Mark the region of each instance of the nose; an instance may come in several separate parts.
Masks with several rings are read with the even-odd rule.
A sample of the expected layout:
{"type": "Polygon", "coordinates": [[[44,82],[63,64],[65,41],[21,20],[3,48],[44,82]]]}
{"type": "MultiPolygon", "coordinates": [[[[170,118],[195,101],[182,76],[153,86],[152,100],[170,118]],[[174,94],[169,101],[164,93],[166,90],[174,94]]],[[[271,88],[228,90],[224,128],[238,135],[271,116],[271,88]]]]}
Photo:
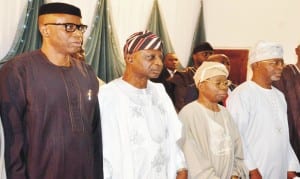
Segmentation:
{"type": "Polygon", "coordinates": [[[155,60],[155,64],[161,66],[163,66],[162,58],[158,56],[156,56],[155,60]]]}
{"type": "Polygon", "coordinates": [[[219,85],[219,89],[224,90],[228,90],[228,86],[226,84],[222,83],[219,85]]]}
{"type": "Polygon", "coordinates": [[[72,33],[76,36],[78,36],[82,38],[83,36],[83,32],[76,28],[76,30],[72,33]]]}

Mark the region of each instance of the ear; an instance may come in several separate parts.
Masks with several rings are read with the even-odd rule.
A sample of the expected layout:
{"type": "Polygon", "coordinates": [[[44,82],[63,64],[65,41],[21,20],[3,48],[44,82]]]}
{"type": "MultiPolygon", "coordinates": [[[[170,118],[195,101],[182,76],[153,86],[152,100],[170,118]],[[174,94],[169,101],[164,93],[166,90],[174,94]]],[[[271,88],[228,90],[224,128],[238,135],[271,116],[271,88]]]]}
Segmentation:
{"type": "Polygon", "coordinates": [[[49,28],[48,30],[47,26],[43,25],[42,26],[41,25],[39,29],[41,34],[43,37],[48,37],[49,35],[49,28]]]}
{"type": "Polygon", "coordinates": [[[127,54],[125,57],[126,64],[127,63],[132,63],[133,62],[132,55],[131,54],[127,54]]]}

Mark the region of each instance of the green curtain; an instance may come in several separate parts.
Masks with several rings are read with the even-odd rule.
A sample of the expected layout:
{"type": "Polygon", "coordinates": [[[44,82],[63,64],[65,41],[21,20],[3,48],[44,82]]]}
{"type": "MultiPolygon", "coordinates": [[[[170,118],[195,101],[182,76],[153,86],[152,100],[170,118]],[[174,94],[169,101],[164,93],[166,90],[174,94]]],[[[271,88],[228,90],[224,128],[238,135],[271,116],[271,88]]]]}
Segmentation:
{"type": "Polygon", "coordinates": [[[96,8],[96,13],[94,19],[93,25],[90,36],[88,37],[85,45],[86,61],[89,64],[93,67],[96,73],[100,78],[106,82],[108,82],[116,78],[121,76],[123,74],[124,66],[124,61],[121,53],[116,35],[114,29],[110,14],[108,10],[109,4],[109,0],[99,0],[96,8]]]}
{"type": "Polygon", "coordinates": [[[174,50],[169,36],[168,33],[165,23],[160,11],[158,2],[159,1],[155,0],[154,3],[150,17],[147,27],[148,30],[154,33],[160,37],[163,43],[164,51],[163,49],[164,54],[171,53],[169,52],[174,52],[174,50]]]}
{"type": "Polygon", "coordinates": [[[188,64],[188,66],[193,66],[192,52],[195,46],[202,42],[206,41],[205,29],[204,24],[203,5],[203,4],[202,0],[201,1],[201,6],[199,15],[194,34],[192,43],[190,52],[190,56],[188,64]]]}
{"type": "Polygon", "coordinates": [[[20,23],[16,35],[14,42],[8,53],[4,58],[0,60],[0,64],[2,65],[13,57],[19,54],[37,49],[41,47],[41,36],[38,29],[38,10],[40,6],[44,3],[44,0],[29,0],[27,6],[27,10],[24,15],[25,15],[24,23],[20,23]]]}

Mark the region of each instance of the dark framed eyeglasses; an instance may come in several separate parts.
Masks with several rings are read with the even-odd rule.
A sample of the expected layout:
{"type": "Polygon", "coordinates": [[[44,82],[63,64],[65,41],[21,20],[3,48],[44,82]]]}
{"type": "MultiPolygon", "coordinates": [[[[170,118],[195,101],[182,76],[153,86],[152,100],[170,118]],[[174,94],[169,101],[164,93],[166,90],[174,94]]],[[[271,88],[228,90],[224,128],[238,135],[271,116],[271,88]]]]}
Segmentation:
{"type": "Polygon", "coordinates": [[[67,23],[47,23],[43,25],[60,25],[65,27],[65,31],[68,32],[75,32],[76,30],[76,29],[83,33],[87,30],[87,25],[80,24],[78,25],[79,24],[67,23]]]}
{"type": "Polygon", "coordinates": [[[203,80],[205,81],[213,84],[220,89],[222,89],[224,87],[229,87],[232,83],[232,81],[231,80],[219,81],[215,81],[207,79],[208,80],[203,80]]]}

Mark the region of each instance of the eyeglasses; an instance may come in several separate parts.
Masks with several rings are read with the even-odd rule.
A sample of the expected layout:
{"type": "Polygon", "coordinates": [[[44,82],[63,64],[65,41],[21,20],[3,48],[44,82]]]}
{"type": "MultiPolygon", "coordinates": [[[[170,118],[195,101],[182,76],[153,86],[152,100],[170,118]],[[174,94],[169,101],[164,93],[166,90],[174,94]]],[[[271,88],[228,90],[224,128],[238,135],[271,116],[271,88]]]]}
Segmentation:
{"type": "Polygon", "coordinates": [[[224,88],[225,87],[229,87],[232,83],[233,82],[229,80],[221,81],[215,81],[207,79],[208,80],[203,80],[205,81],[213,84],[220,89],[224,88]]]}
{"type": "Polygon", "coordinates": [[[259,62],[270,64],[272,66],[284,66],[284,60],[283,59],[280,59],[276,60],[264,60],[259,62]]]}
{"type": "Polygon", "coordinates": [[[47,23],[43,25],[61,25],[65,27],[65,31],[68,32],[75,32],[76,30],[76,29],[83,33],[87,30],[87,25],[80,24],[78,25],[79,24],[67,23],[47,23]]]}

